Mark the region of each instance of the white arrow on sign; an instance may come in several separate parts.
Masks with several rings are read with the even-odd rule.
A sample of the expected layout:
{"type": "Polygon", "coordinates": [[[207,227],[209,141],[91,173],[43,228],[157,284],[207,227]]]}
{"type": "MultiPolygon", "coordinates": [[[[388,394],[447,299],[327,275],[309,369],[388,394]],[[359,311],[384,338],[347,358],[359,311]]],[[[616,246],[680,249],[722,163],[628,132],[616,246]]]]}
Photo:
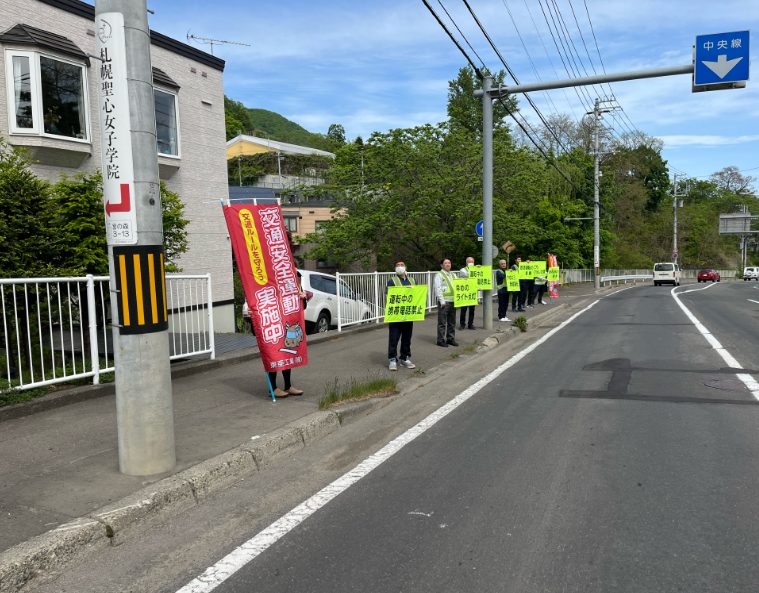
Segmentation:
{"type": "Polygon", "coordinates": [[[716,62],[703,61],[701,62],[720,78],[724,78],[744,57],[739,57],[729,60],[725,54],[719,54],[716,62]]]}

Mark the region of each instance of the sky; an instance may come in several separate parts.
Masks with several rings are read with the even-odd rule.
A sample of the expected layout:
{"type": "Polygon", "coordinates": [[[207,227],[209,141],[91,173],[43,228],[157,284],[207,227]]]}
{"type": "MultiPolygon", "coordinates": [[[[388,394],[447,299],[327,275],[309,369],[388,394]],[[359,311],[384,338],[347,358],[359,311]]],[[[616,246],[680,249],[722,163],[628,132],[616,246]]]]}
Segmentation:
{"type": "MultiPolygon", "coordinates": [[[[325,133],[331,123],[343,124],[349,140],[379,131],[445,121],[448,83],[467,62],[421,0],[215,0],[148,0],[150,28],[185,42],[188,34],[249,45],[215,44],[212,53],[226,61],[224,77],[225,95],[248,106],[275,111],[314,132],[325,133]]],[[[546,82],[595,73],[617,73],[690,64],[696,35],[759,29],[759,3],[750,0],[469,0],[470,6],[521,83],[546,82]]],[[[742,89],[692,93],[689,74],[529,94],[543,115],[564,114],[577,121],[592,108],[593,99],[614,97],[621,110],[603,116],[616,135],[636,129],[661,140],[671,173],[704,178],[729,165],[759,179],[759,74],[742,89]]],[[[481,61],[493,72],[503,67],[462,0],[427,0],[479,67],[481,61]]],[[[521,113],[534,125],[539,116],[520,98],[521,113]]],[[[758,64],[759,39],[753,40],[750,53],[753,65],[758,64]]],[[[209,52],[212,46],[190,40],[189,44],[209,52]]]]}

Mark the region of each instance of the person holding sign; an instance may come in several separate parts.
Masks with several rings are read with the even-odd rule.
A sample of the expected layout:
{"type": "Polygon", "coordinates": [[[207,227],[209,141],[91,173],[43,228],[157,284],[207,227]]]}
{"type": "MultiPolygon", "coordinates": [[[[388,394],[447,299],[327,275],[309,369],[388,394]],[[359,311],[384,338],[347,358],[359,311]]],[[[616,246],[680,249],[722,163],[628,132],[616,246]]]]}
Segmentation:
{"type": "MultiPolygon", "coordinates": [[[[464,306],[460,307],[460,325],[459,329],[463,330],[466,326],[467,329],[474,330],[475,305],[468,306],[464,306]],[[467,313],[468,310],[468,324],[465,324],[467,313]]],[[[460,270],[459,277],[465,279],[469,277],[469,272],[468,268],[474,267],[475,261],[472,256],[466,258],[466,266],[460,270]]]]}
{"type": "Polygon", "coordinates": [[[512,270],[517,272],[518,276],[519,287],[517,291],[512,294],[512,312],[525,312],[526,291],[525,269],[522,262],[521,257],[517,257],[513,266],[512,265],[512,270]]]}
{"type": "Polygon", "coordinates": [[[441,262],[441,269],[436,275],[434,281],[434,290],[436,299],[438,303],[437,345],[442,347],[455,346],[459,345],[455,340],[455,318],[453,276],[450,271],[451,269],[451,260],[445,257],[441,262]]]}
{"type": "Polygon", "coordinates": [[[547,289],[547,279],[546,262],[542,261],[540,262],[535,262],[534,265],[537,265],[537,270],[534,282],[534,302],[543,305],[548,304],[542,299],[547,289]]]}
{"type": "MultiPolygon", "coordinates": [[[[411,340],[413,328],[413,321],[403,320],[398,321],[388,322],[389,333],[388,346],[388,357],[389,363],[388,367],[390,371],[397,371],[398,366],[397,347],[400,339],[400,365],[413,370],[416,365],[411,362],[411,340]]],[[[393,287],[414,286],[415,282],[407,275],[405,263],[400,260],[395,263],[395,274],[391,276],[387,283],[387,288],[393,287]]]]}
{"type": "Polygon", "coordinates": [[[508,306],[508,291],[506,282],[507,266],[507,262],[504,258],[499,261],[499,268],[496,272],[496,282],[498,301],[498,320],[504,322],[508,322],[509,320],[507,316],[508,306]]]}

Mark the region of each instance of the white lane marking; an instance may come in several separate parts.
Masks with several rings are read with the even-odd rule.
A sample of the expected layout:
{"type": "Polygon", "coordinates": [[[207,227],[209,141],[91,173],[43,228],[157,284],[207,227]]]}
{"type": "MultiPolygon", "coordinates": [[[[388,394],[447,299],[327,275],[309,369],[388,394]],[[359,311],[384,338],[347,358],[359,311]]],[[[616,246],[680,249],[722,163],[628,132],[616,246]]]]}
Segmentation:
{"type": "MultiPolygon", "coordinates": [[[[693,288],[688,290],[684,290],[678,293],[679,294],[685,294],[691,292],[703,290],[705,290],[712,287],[717,285],[716,283],[712,283],[703,287],[695,288],[693,288]]],[[[679,287],[674,287],[677,288],[679,287]]]]}
{"type": "Polygon", "coordinates": [[[746,299],[749,301],[754,303],[759,304],[759,301],[758,301],[751,299],[746,299]]]}
{"type": "Polygon", "coordinates": [[[590,304],[550,331],[526,348],[518,353],[425,418],[416,425],[393,440],[368,458],[299,505],[230,553],[180,589],[176,593],[208,593],[218,586],[313,514],[438,422],[475,395],[488,384],[528,355],[566,326],[598,303],[600,299],[590,304]]]}
{"type": "MultiPolygon", "coordinates": [[[[723,359],[727,365],[731,368],[742,370],[743,366],[725,349],[717,339],[691,312],[680,300],[678,295],[693,291],[685,291],[682,293],[675,293],[677,286],[671,290],[671,294],[675,301],[707,341],[723,359]]],[[[742,373],[737,373],[736,377],[741,380],[756,400],[759,400],[759,385],[750,374],[742,373]]]]}

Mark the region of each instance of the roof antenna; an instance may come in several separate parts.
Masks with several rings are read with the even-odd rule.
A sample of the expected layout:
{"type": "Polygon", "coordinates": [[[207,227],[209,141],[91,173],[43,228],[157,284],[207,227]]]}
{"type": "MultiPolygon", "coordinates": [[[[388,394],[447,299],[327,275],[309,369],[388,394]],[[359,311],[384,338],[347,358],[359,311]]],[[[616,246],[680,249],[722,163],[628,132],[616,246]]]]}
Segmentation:
{"type": "Polygon", "coordinates": [[[197,43],[210,45],[210,51],[211,55],[215,55],[213,49],[214,45],[227,44],[245,46],[251,46],[251,44],[240,42],[235,41],[214,39],[195,35],[188,30],[186,38],[187,37],[187,42],[194,41],[197,43]]]}

